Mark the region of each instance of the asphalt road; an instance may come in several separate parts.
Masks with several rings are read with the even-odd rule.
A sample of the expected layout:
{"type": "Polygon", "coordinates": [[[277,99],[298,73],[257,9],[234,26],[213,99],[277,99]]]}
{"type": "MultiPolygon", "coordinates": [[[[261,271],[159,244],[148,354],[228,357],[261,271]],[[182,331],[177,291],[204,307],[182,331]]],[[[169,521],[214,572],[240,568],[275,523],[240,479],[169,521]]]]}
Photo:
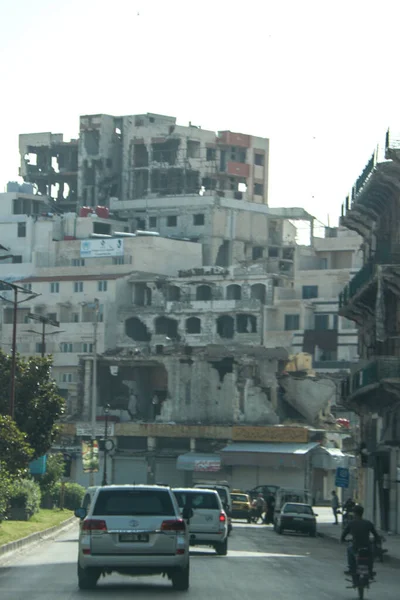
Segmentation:
{"type": "MultiPolygon", "coordinates": [[[[252,600],[271,598],[275,600],[312,600],[357,598],[356,591],[347,588],[343,573],[344,559],[344,548],[332,541],[320,538],[314,539],[293,534],[276,535],[270,527],[238,524],[231,537],[228,557],[217,557],[211,549],[193,550],[191,560],[191,587],[188,593],[174,592],[169,581],[160,577],[133,578],[114,575],[102,578],[95,591],[83,592],[78,590],[76,572],[77,542],[77,526],[73,527],[59,537],[16,554],[0,564],[0,600],[68,600],[78,598],[85,600],[91,598],[119,600],[135,597],[148,600],[179,596],[189,597],[195,600],[213,599],[252,600]]],[[[367,594],[367,598],[398,600],[399,596],[398,584],[399,578],[396,565],[377,565],[378,580],[367,594]]]]}

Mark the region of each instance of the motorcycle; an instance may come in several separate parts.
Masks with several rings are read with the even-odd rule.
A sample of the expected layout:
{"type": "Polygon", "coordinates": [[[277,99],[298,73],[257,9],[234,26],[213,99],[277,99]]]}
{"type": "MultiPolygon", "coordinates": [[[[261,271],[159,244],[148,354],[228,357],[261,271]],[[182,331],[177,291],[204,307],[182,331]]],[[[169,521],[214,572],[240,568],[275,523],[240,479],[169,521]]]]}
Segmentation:
{"type": "Polygon", "coordinates": [[[353,576],[352,580],[352,584],[351,588],[356,588],[358,592],[358,596],[359,600],[364,600],[364,591],[370,587],[371,579],[369,571],[369,552],[370,552],[368,548],[362,548],[357,551],[356,556],[356,570],[353,576]]]}

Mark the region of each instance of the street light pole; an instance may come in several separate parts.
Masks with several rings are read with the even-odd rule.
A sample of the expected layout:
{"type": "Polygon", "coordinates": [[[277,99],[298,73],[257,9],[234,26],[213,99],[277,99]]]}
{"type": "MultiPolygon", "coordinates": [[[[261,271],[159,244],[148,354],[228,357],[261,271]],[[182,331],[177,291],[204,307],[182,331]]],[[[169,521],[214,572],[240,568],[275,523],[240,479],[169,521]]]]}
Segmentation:
{"type": "Polygon", "coordinates": [[[111,405],[107,404],[104,409],[105,417],[104,443],[104,455],[103,476],[102,485],[104,486],[108,484],[107,479],[107,451],[108,429],[108,419],[110,406],[111,405]]]}
{"type": "MultiPolygon", "coordinates": [[[[60,322],[57,321],[51,318],[46,316],[38,315],[32,313],[28,313],[28,318],[32,320],[37,321],[42,323],[42,331],[40,332],[30,331],[31,333],[35,333],[41,335],[42,340],[41,345],[41,356],[44,357],[46,352],[46,325],[49,324],[55,327],[60,327],[60,322]]],[[[52,332],[55,333],[60,333],[58,332],[52,332]]]]}
{"type": "MultiPolygon", "coordinates": [[[[92,392],[91,415],[92,443],[92,460],[94,456],[94,442],[96,439],[96,428],[97,406],[97,344],[98,322],[99,304],[99,300],[95,298],[95,312],[93,326],[94,330],[93,343],[93,358],[92,381],[92,392]]],[[[90,474],[90,485],[94,487],[95,478],[93,470],[90,474]]]]}

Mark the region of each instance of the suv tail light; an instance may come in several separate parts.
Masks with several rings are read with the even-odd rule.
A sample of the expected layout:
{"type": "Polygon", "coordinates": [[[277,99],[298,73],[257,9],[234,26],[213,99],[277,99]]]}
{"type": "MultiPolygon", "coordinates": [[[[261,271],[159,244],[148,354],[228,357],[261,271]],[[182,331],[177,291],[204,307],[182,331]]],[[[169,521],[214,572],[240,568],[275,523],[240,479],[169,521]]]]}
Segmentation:
{"type": "Polygon", "coordinates": [[[226,515],[223,513],[221,513],[219,517],[219,521],[222,523],[225,523],[226,521],[226,515]]]}
{"type": "Polygon", "coordinates": [[[107,526],[105,521],[104,520],[92,519],[88,519],[83,521],[82,526],[82,530],[87,532],[94,531],[100,531],[107,532],[107,526]]]}
{"type": "Polygon", "coordinates": [[[163,521],[163,522],[161,526],[161,531],[170,531],[183,532],[186,530],[186,526],[184,520],[178,519],[180,520],[169,520],[163,521]]]}

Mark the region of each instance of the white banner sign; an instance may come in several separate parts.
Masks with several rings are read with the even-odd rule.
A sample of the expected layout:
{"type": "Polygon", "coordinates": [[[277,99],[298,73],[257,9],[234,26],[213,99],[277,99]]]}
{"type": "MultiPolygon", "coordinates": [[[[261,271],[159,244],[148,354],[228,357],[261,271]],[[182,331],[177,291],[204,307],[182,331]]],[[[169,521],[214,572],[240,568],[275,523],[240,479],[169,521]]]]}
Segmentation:
{"type": "MultiPolygon", "coordinates": [[[[90,423],[77,423],[76,428],[76,436],[85,436],[92,437],[92,427],[90,423]]],[[[105,433],[105,424],[100,422],[96,423],[95,436],[103,438],[105,433]]],[[[107,437],[114,437],[114,423],[108,423],[107,430],[107,437]]]]}
{"type": "Polygon", "coordinates": [[[217,461],[207,460],[197,460],[199,461],[195,461],[194,470],[194,471],[199,472],[216,472],[220,470],[221,466],[220,461],[216,460],[217,461]]]}
{"type": "Polygon", "coordinates": [[[124,256],[124,240],[122,239],[108,238],[110,239],[90,239],[81,241],[80,254],[81,258],[110,257],[119,256],[124,256]]]}

